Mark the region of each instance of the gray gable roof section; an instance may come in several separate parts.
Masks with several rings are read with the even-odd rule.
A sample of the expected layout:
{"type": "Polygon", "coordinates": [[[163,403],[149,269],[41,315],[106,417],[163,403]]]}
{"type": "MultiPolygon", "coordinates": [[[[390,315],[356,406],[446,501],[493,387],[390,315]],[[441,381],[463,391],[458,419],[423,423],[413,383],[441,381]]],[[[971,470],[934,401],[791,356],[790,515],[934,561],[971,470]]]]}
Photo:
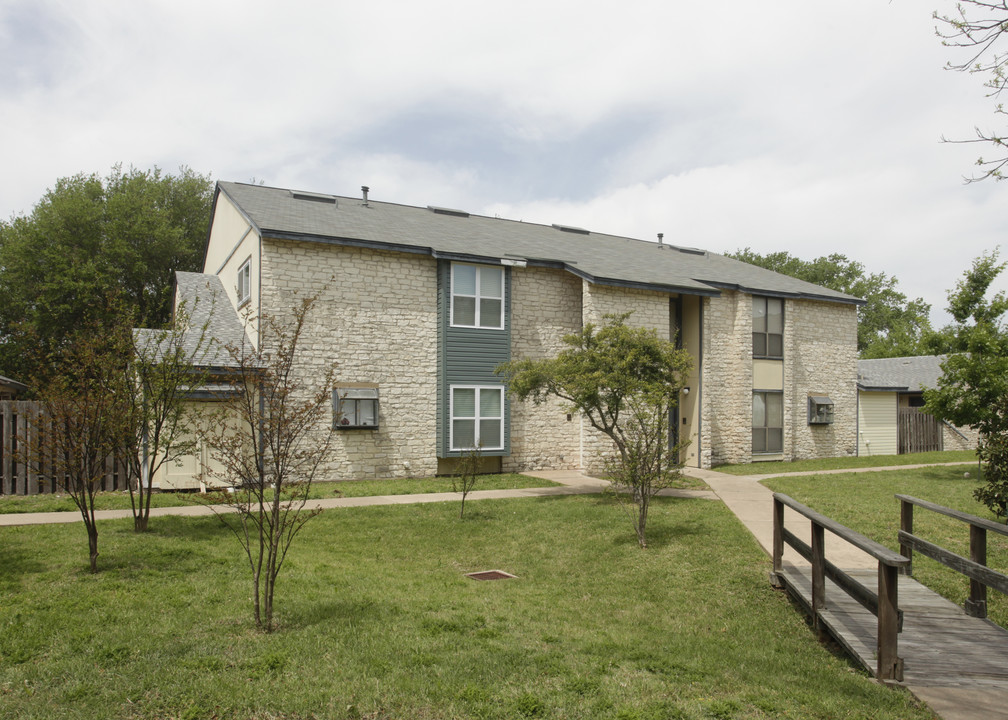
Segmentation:
{"type": "MultiPolygon", "coordinates": [[[[239,365],[226,348],[253,347],[245,332],[243,325],[227,296],[220,278],[215,275],[177,271],[176,275],[177,293],[177,308],[181,303],[189,314],[188,328],[183,336],[183,347],[186,355],[194,358],[196,365],[207,368],[234,369],[239,365]],[[205,340],[200,348],[200,337],[205,340]]],[[[157,342],[158,331],[136,328],[134,335],[138,344],[157,342]]]]}
{"type": "Polygon", "coordinates": [[[469,214],[463,211],[432,207],[424,208],[352,198],[322,195],[232,182],[219,182],[217,187],[246,215],[263,237],[363,246],[424,254],[447,259],[479,261],[524,260],[531,266],[560,267],[593,283],[705,295],[718,295],[722,289],[737,289],[750,293],[864,304],[857,298],[711,252],[592,232],[560,225],[550,226],[469,214]]]}
{"type": "Polygon", "coordinates": [[[918,392],[930,388],[935,388],[942,373],[940,365],[946,356],[921,356],[878,359],[858,360],[858,388],[863,391],[918,392]]]}

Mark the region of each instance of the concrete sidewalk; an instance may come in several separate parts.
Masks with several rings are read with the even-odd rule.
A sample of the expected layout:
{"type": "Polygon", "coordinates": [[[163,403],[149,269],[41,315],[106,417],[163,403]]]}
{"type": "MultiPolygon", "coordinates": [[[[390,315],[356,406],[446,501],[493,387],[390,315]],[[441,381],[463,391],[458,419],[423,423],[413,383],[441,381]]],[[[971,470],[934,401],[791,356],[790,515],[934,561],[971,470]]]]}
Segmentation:
{"type": "MultiPolygon", "coordinates": [[[[548,497],[554,496],[598,493],[603,491],[609,483],[574,470],[560,471],[536,471],[523,473],[529,476],[551,481],[558,485],[538,488],[483,490],[474,490],[467,495],[468,501],[492,499],[548,497]]],[[[343,508],[459,501],[462,493],[452,492],[319,499],[308,501],[307,508],[343,508]]],[[[45,524],[72,523],[81,521],[80,513],[76,511],[29,513],[10,513],[0,514],[0,527],[45,524]]],[[[150,517],[169,516],[206,516],[233,510],[225,505],[202,505],[195,504],[173,507],[151,508],[150,517]]],[[[667,496],[714,499],[718,498],[713,492],[702,490],[668,490],[661,493],[667,496]]],[[[133,512],[129,509],[99,510],[94,513],[97,520],[109,520],[131,518],[133,512]]]]}

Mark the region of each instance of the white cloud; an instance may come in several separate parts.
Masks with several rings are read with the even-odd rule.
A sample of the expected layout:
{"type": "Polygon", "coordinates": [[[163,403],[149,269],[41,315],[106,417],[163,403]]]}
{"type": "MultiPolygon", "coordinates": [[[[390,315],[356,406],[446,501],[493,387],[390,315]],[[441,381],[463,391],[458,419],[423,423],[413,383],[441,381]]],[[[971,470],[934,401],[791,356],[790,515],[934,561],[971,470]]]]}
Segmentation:
{"type": "Polygon", "coordinates": [[[935,39],[930,7],[862,0],[839,4],[729,0],[717,4],[629,0],[520,0],[502,5],[456,0],[361,2],[179,1],[78,3],[65,0],[9,0],[0,7],[1,118],[0,218],[27,210],[57,178],[83,171],[105,173],[116,162],[173,171],[182,163],[220,178],[355,195],[368,183],[375,198],[413,204],[438,204],[544,222],[561,222],[650,239],[663,231],[667,241],[724,251],[750,246],[759,251],[787,250],[803,257],[838,252],[899,278],[905,292],[944,307],[944,293],[978,253],[996,246],[1006,234],[998,201],[1005,187],[960,185],[982,147],[940,145],[939,136],[966,137],[993,117],[979,79],[941,70],[950,53],[935,39]]]}

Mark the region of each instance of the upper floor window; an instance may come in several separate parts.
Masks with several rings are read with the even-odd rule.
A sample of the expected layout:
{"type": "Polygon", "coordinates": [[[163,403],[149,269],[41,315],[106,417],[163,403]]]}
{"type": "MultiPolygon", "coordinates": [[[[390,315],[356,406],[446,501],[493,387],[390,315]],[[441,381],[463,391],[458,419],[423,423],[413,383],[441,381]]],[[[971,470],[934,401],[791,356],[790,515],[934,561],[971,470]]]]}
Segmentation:
{"type": "Polygon", "coordinates": [[[453,263],[451,270],[451,325],[465,327],[501,329],[503,325],[504,272],[502,267],[472,265],[453,263]]]}
{"type": "Polygon", "coordinates": [[[246,302],[250,299],[250,275],[251,257],[243,263],[238,272],[237,281],[237,286],[238,304],[240,305],[246,302]]]}
{"type": "Polygon", "coordinates": [[[753,296],[753,328],[752,332],[753,344],[753,356],[767,358],[783,358],[783,299],[753,296]]]}

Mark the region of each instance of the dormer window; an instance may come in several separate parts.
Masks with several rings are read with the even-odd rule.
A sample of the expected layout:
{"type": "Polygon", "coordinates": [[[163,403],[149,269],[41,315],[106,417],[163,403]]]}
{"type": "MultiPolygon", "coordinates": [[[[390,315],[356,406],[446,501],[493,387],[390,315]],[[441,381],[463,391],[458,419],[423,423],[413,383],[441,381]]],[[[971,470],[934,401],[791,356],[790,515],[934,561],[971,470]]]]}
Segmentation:
{"type": "Polygon", "coordinates": [[[249,301],[250,297],[251,275],[250,277],[251,257],[243,263],[238,272],[237,279],[237,286],[238,305],[240,306],[249,301]]]}
{"type": "Polygon", "coordinates": [[[503,329],[504,287],[504,273],[502,267],[453,263],[451,269],[451,326],[494,329],[503,329]]]}

